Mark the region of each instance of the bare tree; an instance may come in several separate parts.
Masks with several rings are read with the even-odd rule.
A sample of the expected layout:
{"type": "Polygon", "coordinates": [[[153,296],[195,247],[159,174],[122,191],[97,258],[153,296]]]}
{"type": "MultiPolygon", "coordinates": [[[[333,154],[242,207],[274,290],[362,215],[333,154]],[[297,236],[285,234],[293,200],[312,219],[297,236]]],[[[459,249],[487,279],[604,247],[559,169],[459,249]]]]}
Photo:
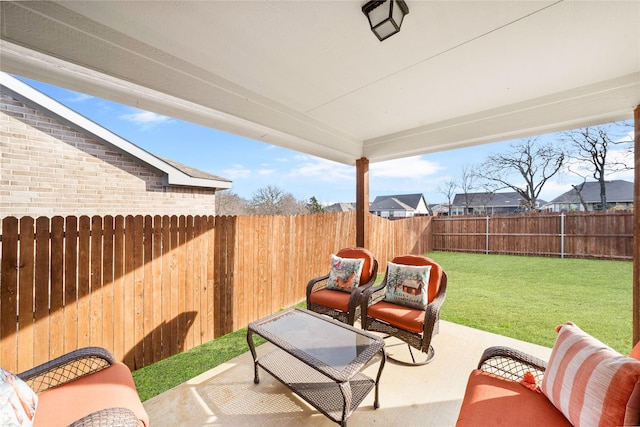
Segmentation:
{"type": "Polygon", "coordinates": [[[216,208],[215,211],[216,215],[245,215],[249,213],[248,201],[235,193],[227,191],[216,192],[215,199],[216,208]]]}
{"type": "Polygon", "coordinates": [[[249,205],[253,213],[257,215],[288,215],[309,213],[305,203],[300,201],[296,200],[292,194],[286,193],[281,189],[271,185],[259,188],[253,195],[249,205]]]}
{"type": "Polygon", "coordinates": [[[477,194],[473,200],[481,205],[485,214],[489,214],[488,207],[489,204],[492,200],[495,194],[495,185],[490,182],[486,182],[482,185],[478,187],[485,191],[477,194]]]}
{"type": "Polygon", "coordinates": [[[575,190],[580,202],[583,207],[583,208],[587,212],[588,208],[583,196],[582,191],[586,182],[586,177],[581,184],[576,185],[572,185],[572,188],[575,190]]]}
{"type": "Polygon", "coordinates": [[[460,187],[462,191],[464,200],[465,208],[464,207],[465,214],[470,213],[471,206],[474,201],[474,197],[472,193],[477,189],[476,181],[478,176],[475,170],[471,166],[467,165],[463,165],[461,171],[461,176],[460,187]]]}
{"type": "Polygon", "coordinates": [[[604,210],[608,209],[606,194],[606,178],[607,174],[632,168],[620,160],[612,159],[611,150],[617,147],[632,149],[632,140],[629,136],[628,130],[630,125],[626,122],[577,129],[563,133],[563,140],[570,143],[573,149],[570,157],[577,161],[577,165],[568,167],[570,171],[582,177],[586,181],[585,173],[581,173],[579,167],[586,163],[589,169],[588,173],[599,183],[600,191],[600,208],[604,210]]]}
{"type": "Polygon", "coordinates": [[[452,202],[458,185],[453,179],[448,181],[444,182],[436,188],[437,191],[445,196],[447,200],[448,206],[448,216],[451,216],[452,212],[452,202]]]}
{"type": "Polygon", "coordinates": [[[498,184],[502,188],[509,188],[517,192],[523,198],[523,207],[527,210],[535,210],[538,197],[545,183],[561,169],[565,159],[565,153],[551,144],[540,144],[536,138],[526,138],[511,146],[511,151],[503,154],[496,154],[489,156],[478,171],[478,176],[498,184]],[[512,177],[514,173],[524,179],[524,185],[515,184],[512,177]]]}
{"type": "Polygon", "coordinates": [[[279,206],[279,215],[293,215],[306,214],[310,213],[307,203],[303,200],[299,200],[295,198],[292,194],[286,193],[280,201],[279,206]]]}

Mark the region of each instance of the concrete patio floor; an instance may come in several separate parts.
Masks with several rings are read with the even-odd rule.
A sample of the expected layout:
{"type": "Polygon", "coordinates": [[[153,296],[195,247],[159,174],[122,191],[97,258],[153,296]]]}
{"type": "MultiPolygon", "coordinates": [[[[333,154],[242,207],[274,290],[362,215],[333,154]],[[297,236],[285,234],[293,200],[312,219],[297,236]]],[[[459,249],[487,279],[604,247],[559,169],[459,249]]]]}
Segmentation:
{"type": "MultiPolygon", "coordinates": [[[[380,384],[380,409],[373,409],[373,390],[348,420],[348,426],[451,426],[455,424],[469,373],[475,368],[484,348],[495,345],[504,345],[519,349],[548,361],[551,349],[447,322],[441,321],[440,332],[433,341],[436,357],[431,364],[415,367],[402,366],[388,359],[383,371],[380,384]]],[[[337,425],[294,394],[270,375],[260,368],[260,384],[253,384],[253,365],[251,355],[247,352],[164,393],[144,402],[152,427],[201,426],[267,427],[308,426],[326,426],[337,425]]],[[[397,346],[395,341],[387,341],[388,351],[404,351],[407,346],[397,346]]],[[[373,363],[363,371],[373,378],[377,372],[378,363],[373,363]]],[[[268,343],[258,347],[258,355],[268,352],[273,346],[268,343]]]]}

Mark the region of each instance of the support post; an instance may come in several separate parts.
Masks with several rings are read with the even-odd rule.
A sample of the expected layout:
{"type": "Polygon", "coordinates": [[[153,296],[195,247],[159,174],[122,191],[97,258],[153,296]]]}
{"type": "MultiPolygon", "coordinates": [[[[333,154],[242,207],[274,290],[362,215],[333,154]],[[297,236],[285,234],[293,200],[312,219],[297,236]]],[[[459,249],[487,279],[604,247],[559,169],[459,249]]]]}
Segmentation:
{"type": "Polygon", "coordinates": [[[634,109],[634,222],[633,255],[633,345],[640,341],[640,104],[634,109]]]}
{"type": "Polygon", "coordinates": [[[363,247],[367,247],[368,228],[366,219],[369,211],[369,160],[365,157],[356,160],[356,246],[363,247]]]}

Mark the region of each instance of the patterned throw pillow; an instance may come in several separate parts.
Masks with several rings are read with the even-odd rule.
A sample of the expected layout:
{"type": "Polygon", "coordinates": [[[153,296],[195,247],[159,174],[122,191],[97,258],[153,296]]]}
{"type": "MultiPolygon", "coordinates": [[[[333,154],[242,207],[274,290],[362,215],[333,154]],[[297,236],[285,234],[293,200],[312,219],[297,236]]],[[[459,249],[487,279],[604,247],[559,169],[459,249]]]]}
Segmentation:
{"type": "Polygon", "coordinates": [[[425,309],[428,303],[428,286],[431,266],[422,266],[402,265],[388,262],[387,282],[384,300],[390,302],[401,305],[419,309],[425,309]]]}
{"type": "Polygon", "coordinates": [[[640,361],[622,355],[584,332],[572,323],[566,323],[560,327],[541,386],[542,391],[558,410],[575,426],[608,426],[637,425],[640,408],[640,361]]]}
{"type": "Polygon", "coordinates": [[[364,263],[365,260],[360,258],[342,258],[332,254],[331,257],[331,270],[327,284],[327,288],[341,291],[350,292],[360,285],[360,278],[364,263]]]}
{"type": "Polygon", "coordinates": [[[4,369],[0,368],[0,425],[21,427],[26,426],[32,426],[38,399],[37,395],[19,378],[4,369]]]}

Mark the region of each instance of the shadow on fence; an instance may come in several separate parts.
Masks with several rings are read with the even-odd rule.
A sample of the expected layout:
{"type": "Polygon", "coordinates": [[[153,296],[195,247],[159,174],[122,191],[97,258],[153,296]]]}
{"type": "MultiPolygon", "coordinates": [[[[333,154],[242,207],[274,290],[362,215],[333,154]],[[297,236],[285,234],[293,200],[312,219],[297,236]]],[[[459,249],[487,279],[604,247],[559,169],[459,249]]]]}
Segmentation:
{"type": "MultiPolygon", "coordinates": [[[[23,371],[74,349],[90,345],[105,347],[132,369],[139,368],[243,327],[254,320],[302,301],[308,279],[326,273],[330,254],[355,244],[355,212],[292,216],[213,217],[209,216],[139,216],[4,218],[1,223],[0,320],[0,366],[15,372],[23,371]]],[[[396,254],[429,252],[432,248],[429,216],[393,222],[368,215],[369,247],[383,265],[396,254]]]]}

